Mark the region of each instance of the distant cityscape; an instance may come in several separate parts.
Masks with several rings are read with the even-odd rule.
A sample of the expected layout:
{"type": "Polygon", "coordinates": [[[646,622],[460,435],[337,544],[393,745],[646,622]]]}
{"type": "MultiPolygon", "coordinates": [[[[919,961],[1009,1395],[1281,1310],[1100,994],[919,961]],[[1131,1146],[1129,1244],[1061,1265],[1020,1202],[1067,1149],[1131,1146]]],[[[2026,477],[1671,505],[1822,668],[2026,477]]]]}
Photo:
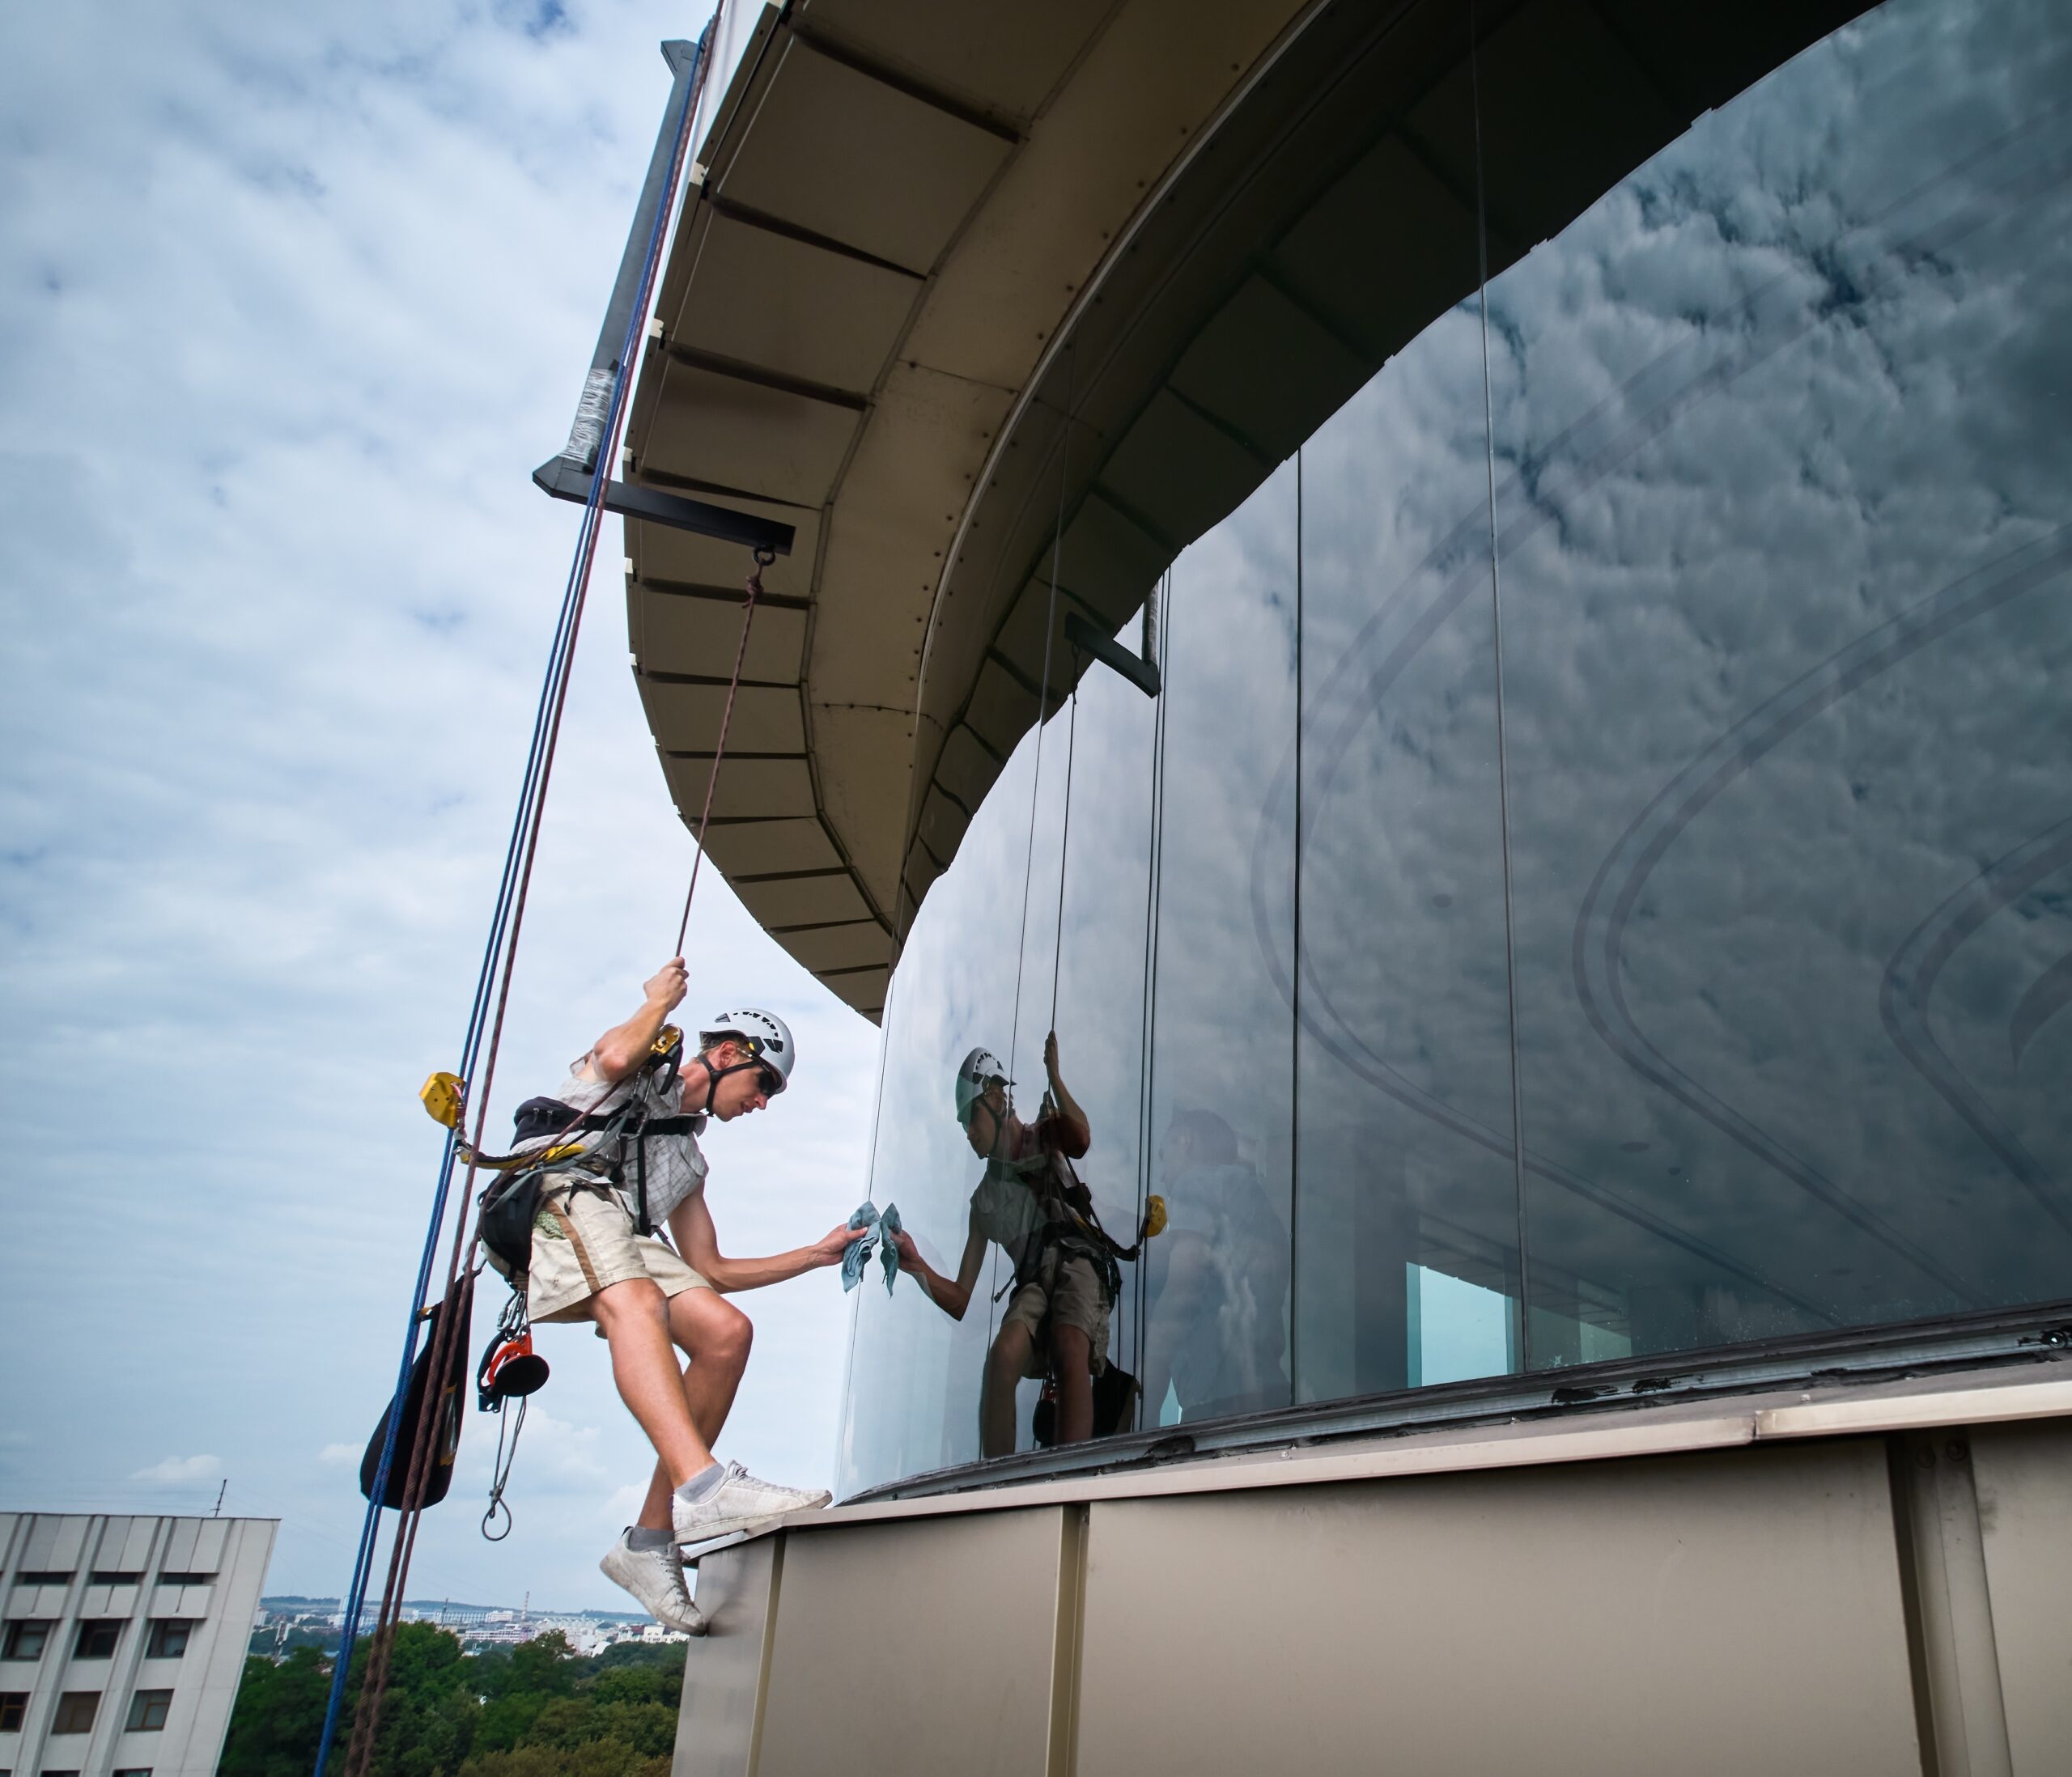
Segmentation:
{"type": "MultiPolygon", "coordinates": [[[[514,1646],[552,1631],[560,1631],[576,1654],[590,1657],[619,1643],[660,1644],[688,1639],[640,1614],[595,1610],[566,1611],[533,1609],[529,1597],[517,1608],[480,1605],[451,1600],[405,1600],[401,1609],[401,1620],[443,1626],[460,1638],[464,1653],[478,1653],[488,1648],[514,1646]]],[[[278,1662],[299,1647],[314,1646],[327,1652],[336,1651],[344,1620],[341,1598],[277,1595],[263,1597],[255,1614],[248,1652],[278,1662]]],[[[363,1631],[375,1621],[380,1601],[370,1598],[362,1617],[363,1631]]]]}

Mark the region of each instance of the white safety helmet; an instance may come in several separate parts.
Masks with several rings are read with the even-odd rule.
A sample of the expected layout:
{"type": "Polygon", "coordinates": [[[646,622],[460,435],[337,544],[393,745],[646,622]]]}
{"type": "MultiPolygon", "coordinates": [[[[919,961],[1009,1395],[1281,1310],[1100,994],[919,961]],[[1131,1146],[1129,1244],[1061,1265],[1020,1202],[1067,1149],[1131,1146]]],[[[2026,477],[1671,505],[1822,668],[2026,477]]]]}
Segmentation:
{"type": "Polygon", "coordinates": [[[971,1109],[995,1080],[1011,1088],[1013,1083],[996,1057],[983,1047],[975,1047],[969,1052],[957,1068],[955,1084],[956,1112],[960,1125],[968,1125],[971,1109]]]}
{"type": "Polygon", "coordinates": [[[723,1041],[732,1039],[742,1045],[756,1060],[777,1076],[779,1092],[788,1088],[796,1061],[796,1045],[788,1025],[774,1013],[755,1008],[744,1008],[721,1013],[699,1032],[700,1051],[708,1050],[723,1041]]]}

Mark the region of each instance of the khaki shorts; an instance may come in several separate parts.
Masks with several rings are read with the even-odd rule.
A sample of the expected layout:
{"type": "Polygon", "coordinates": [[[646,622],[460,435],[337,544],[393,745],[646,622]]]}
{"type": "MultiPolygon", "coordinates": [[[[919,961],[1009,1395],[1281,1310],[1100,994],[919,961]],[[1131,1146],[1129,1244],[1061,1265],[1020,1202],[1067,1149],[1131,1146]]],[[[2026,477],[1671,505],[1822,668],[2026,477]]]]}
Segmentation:
{"type": "Polygon", "coordinates": [[[664,1241],[637,1235],[632,1219],[614,1195],[563,1185],[542,1191],[533,1226],[526,1308],[533,1322],[589,1320],[588,1300],[601,1290],[631,1279],[648,1278],[660,1286],[665,1298],[711,1285],[664,1241]]]}
{"type": "Polygon", "coordinates": [[[1099,1375],[1106,1367],[1110,1325],[1110,1305],[1100,1274],[1091,1260],[1053,1248],[1045,1253],[1036,1275],[1013,1292],[1000,1325],[1002,1331],[1017,1323],[1027,1328],[1033,1347],[1025,1373],[1030,1377],[1042,1377],[1049,1369],[1049,1355],[1043,1322],[1075,1328],[1085,1333],[1090,1343],[1093,1374],[1099,1375]]]}

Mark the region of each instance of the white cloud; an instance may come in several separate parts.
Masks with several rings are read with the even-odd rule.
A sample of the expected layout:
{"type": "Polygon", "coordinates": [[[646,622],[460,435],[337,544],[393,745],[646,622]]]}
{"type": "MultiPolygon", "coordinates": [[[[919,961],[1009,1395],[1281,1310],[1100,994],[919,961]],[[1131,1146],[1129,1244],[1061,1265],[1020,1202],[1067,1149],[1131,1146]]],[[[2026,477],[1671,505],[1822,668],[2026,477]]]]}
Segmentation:
{"type": "Polygon", "coordinates": [[[221,1459],[214,1455],[202,1454],[185,1457],[170,1457],[156,1464],[138,1470],[129,1478],[134,1482],[155,1482],[171,1484],[188,1483],[216,1478],[224,1472],[221,1459]]]}
{"type": "Polygon", "coordinates": [[[334,1442],[325,1445],[319,1454],[319,1461],[326,1465],[338,1466],[359,1464],[363,1454],[364,1446],[343,1442],[334,1442]]]}

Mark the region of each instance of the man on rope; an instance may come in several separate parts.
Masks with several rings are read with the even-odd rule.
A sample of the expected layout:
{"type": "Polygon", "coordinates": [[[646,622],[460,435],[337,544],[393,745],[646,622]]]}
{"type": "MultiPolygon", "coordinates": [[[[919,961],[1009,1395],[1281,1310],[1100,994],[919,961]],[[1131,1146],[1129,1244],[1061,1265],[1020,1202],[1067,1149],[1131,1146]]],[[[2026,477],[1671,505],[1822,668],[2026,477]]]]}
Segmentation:
{"type": "Polygon", "coordinates": [[[1092,1137],[1086,1116],[1061,1079],[1055,1033],[1047,1035],[1042,1055],[1049,1087],[1043,1112],[1033,1126],[1014,1114],[1008,1092],[1012,1083],[991,1053],[974,1048],[959,1067],[955,1082],[956,1110],[967,1140],[987,1166],[971,1198],[966,1244],[953,1280],[930,1267],[908,1232],[894,1235],[902,1269],[914,1274],[932,1302],[953,1319],[962,1320],[991,1241],[1000,1245],[1013,1265],[1012,1296],[987,1358],[980,1400],[981,1449],[987,1457],[1010,1453],[1015,1447],[1015,1392],[1020,1380],[1052,1375],[1057,1382],[1056,1435],[1059,1444],[1085,1440],[1093,1435],[1093,1378],[1106,1367],[1110,1312],[1119,1286],[1112,1246],[1093,1220],[1090,1196],[1067,1164],[1087,1154],[1092,1137]]]}
{"type": "Polygon", "coordinates": [[[686,995],[686,965],[677,956],[647,982],[639,1009],[598,1038],[550,1098],[529,1100],[518,1109],[520,1151],[567,1149],[571,1131],[589,1131],[580,1159],[544,1174],[524,1287],[532,1321],[590,1321],[609,1343],[615,1384],[659,1457],[640,1515],[601,1559],[601,1568],[664,1625],[698,1635],[707,1626],[687,1592],[680,1546],[756,1528],[792,1511],[826,1506],[830,1493],[770,1485],[712,1456],[749,1355],[752,1323],[726,1296],[840,1262],[850,1231],[841,1223],[817,1242],[763,1259],[723,1257],[704,1194],[707,1166],[695,1137],[709,1117],[724,1123],[762,1109],[789,1084],[796,1055],[783,1020],[754,1008],[725,1012],[699,1033],[698,1053],[686,1059],[665,1020],[686,995]],[[649,1232],[665,1223],[674,1247],[649,1232]]]}

